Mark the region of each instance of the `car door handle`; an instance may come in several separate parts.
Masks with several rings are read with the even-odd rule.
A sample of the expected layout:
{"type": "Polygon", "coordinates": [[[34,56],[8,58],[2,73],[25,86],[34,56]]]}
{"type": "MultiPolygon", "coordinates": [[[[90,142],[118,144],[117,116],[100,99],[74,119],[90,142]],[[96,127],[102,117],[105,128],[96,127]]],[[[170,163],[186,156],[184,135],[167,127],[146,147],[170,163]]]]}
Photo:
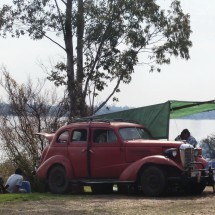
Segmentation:
{"type": "MultiPolygon", "coordinates": [[[[83,153],[87,151],[87,148],[83,149],[80,151],[83,153]]],[[[94,153],[94,151],[90,149],[89,152],[94,153]]]]}
{"type": "Polygon", "coordinates": [[[80,151],[83,153],[87,151],[87,148],[83,149],[80,151]]]}

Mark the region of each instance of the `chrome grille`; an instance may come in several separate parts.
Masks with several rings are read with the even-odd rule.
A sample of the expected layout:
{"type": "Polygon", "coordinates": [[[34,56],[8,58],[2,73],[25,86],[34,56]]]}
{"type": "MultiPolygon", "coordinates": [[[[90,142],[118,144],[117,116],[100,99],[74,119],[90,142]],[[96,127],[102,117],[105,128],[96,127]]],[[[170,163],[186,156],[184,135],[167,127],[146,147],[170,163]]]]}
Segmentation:
{"type": "Polygon", "coordinates": [[[190,165],[193,161],[194,163],[194,149],[192,148],[188,148],[186,149],[185,150],[185,167],[191,166],[190,165]]]}
{"type": "Polygon", "coordinates": [[[181,160],[182,164],[185,169],[191,166],[191,163],[194,162],[195,158],[194,160],[194,150],[193,146],[192,146],[188,144],[182,144],[180,148],[180,152],[181,160]]]}

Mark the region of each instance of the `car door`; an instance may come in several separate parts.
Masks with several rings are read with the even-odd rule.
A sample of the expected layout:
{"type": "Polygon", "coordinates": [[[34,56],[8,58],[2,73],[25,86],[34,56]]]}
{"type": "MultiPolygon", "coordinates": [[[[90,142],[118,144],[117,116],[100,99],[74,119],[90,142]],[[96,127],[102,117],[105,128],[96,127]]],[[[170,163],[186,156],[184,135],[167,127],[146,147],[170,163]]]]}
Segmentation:
{"type": "Polygon", "coordinates": [[[114,130],[102,128],[93,128],[92,131],[91,143],[90,154],[90,159],[91,177],[96,178],[118,178],[121,173],[123,169],[124,163],[124,149],[116,134],[114,130]]]}
{"type": "Polygon", "coordinates": [[[87,151],[88,147],[88,133],[89,129],[87,128],[74,128],[71,133],[71,137],[70,141],[68,145],[68,149],[69,157],[71,162],[72,168],[73,166],[74,173],[73,173],[75,178],[86,178],[89,176],[88,167],[88,155],[87,151]]]}
{"type": "Polygon", "coordinates": [[[70,134],[68,130],[63,130],[57,134],[56,141],[53,141],[52,146],[53,147],[49,147],[49,149],[47,153],[46,158],[50,158],[55,156],[58,155],[67,156],[67,149],[69,137],[70,134]]]}

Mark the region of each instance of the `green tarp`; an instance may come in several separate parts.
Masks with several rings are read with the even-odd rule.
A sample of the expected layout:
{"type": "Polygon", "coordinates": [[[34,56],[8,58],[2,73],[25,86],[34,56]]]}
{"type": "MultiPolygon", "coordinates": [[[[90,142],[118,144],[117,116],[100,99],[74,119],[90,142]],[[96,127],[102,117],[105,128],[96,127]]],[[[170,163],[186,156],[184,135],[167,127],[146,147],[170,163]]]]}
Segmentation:
{"type": "Polygon", "coordinates": [[[212,110],[215,110],[215,100],[202,102],[180,101],[171,100],[164,103],[148,106],[130,109],[122,111],[105,114],[101,115],[93,116],[93,118],[112,119],[132,120],[144,125],[150,130],[154,138],[159,139],[168,139],[169,135],[169,120],[174,118],[178,118],[182,117],[212,110]]]}
{"type": "Polygon", "coordinates": [[[213,110],[215,110],[215,100],[200,102],[181,101],[175,101],[173,100],[168,102],[170,102],[171,109],[170,107],[170,117],[171,119],[176,118],[180,118],[180,117],[192,115],[198,113],[205,112],[213,110]]]}

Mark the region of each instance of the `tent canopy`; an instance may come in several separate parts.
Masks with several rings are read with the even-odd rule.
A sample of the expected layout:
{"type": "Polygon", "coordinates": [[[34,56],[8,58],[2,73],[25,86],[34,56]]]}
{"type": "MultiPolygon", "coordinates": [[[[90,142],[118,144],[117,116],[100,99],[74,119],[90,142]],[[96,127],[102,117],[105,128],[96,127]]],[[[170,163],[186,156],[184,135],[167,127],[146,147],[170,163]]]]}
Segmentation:
{"type": "Polygon", "coordinates": [[[142,107],[129,109],[127,110],[100,115],[93,116],[93,118],[112,119],[132,120],[142,124],[149,129],[155,139],[169,139],[169,120],[178,118],[199,113],[208,111],[215,110],[215,100],[202,102],[182,101],[178,101],[172,100],[164,103],[142,107]]]}
{"type": "Polygon", "coordinates": [[[175,118],[179,118],[185,116],[187,116],[203,112],[212,111],[210,110],[215,110],[215,100],[200,102],[181,101],[176,101],[172,100],[173,101],[169,101],[171,106],[170,118],[172,119],[175,118]]]}

